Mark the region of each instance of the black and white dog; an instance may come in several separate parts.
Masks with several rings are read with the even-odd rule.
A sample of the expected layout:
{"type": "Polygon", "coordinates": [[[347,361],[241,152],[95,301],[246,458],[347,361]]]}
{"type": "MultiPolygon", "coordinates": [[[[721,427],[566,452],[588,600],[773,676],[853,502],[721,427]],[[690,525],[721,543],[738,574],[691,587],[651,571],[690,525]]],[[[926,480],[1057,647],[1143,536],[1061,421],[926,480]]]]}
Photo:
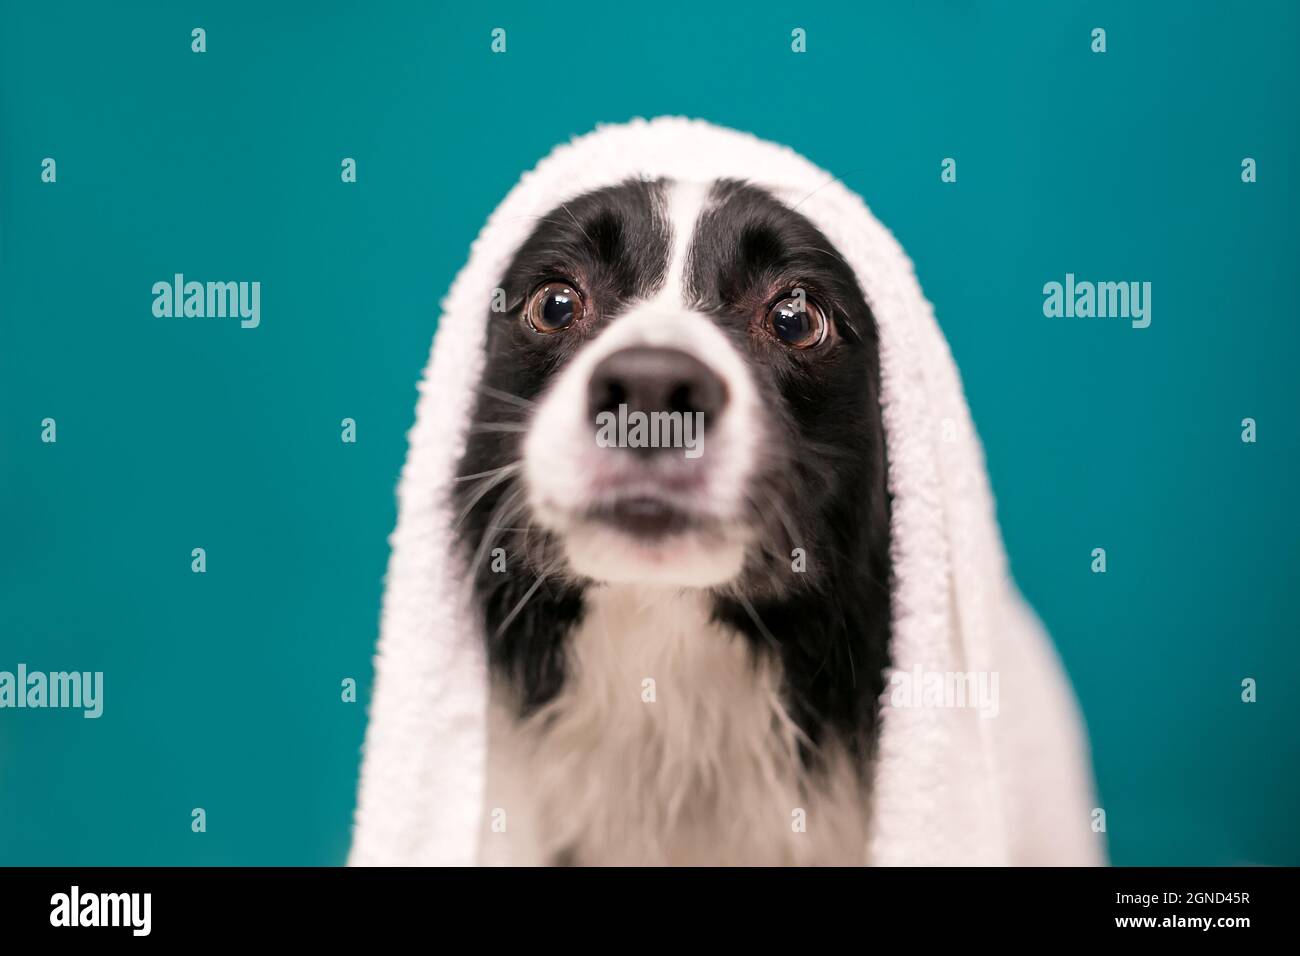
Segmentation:
{"type": "Polygon", "coordinates": [[[501,278],[507,309],[490,314],[482,385],[453,500],[483,619],[495,684],[489,800],[519,792],[536,811],[529,825],[544,863],[863,863],[869,808],[869,776],[890,633],[890,528],[877,328],[853,272],[827,238],[797,211],[753,184],[632,181],[563,202],[539,222],[501,278]],[[613,447],[596,439],[601,414],[675,413],[703,425],[700,447],[613,447]]]}

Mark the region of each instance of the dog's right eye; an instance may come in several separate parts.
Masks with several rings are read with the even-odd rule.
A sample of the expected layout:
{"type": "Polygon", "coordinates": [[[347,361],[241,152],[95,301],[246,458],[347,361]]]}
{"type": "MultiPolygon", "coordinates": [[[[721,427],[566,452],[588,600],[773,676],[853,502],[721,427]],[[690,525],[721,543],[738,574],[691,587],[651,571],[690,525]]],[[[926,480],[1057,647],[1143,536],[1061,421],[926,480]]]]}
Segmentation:
{"type": "Polygon", "coordinates": [[[769,311],[766,320],[767,329],[777,340],[790,347],[801,350],[813,348],[825,342],[830,330],[830,323],[821,309],[803,295],[786,296],[774,304],[769,311]]]}
{"type": "Polygon", "coordinates": [[[537,289],[530,298],[524,311],[524,319],[533,331],[543,334],[558,332],[568,327],[583,315],[584,307],[582,297],[572,285],[562,282],[549,282],[537,289]]]}

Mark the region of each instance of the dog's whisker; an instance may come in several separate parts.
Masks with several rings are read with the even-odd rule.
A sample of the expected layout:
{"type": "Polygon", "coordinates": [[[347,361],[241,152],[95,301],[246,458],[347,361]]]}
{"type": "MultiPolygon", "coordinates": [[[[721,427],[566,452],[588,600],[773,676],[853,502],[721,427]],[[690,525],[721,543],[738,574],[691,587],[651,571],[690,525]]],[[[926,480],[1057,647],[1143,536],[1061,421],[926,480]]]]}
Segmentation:
{"type": "Polygon", "coordinates": [[[464,506],[453,526],[453,530],[458,529],[481,500],[495,487],[510,478],[519,469],[515,468],[504,467],[500,469],[496,469],[476,487],[468,502],[464,506]]]}
{"type": "Polygon", "coordinates": [[[514,222],[525,219],[532,220],[543,223],[564,227],[567,225],[561,221],[548,218],[544,216],[534,215],[520,215],[507,220],[514,222]]]}
{"type": "Polygon", "coordinates": [[[514,487],[504,495],[497,504],[489,518],[473,560],[472,573],[476,576],[481,569],[483,560],[500,535],[501,527],[497,520],[504,522],[513,519],[523,508],[524,490],[518,487],[514,487]]]}
{"type": "Polygon", "coordinates": [[[453,481],[457,482],[489,477],[495,475],[508,471],[516,471],[522,468],[522,461],[518,460],[502,466],[485,471],[453,477],[453,481]]]}
{"type": "Polygon", "coordinates": [[[523,423],[499,422],[483,422],[470,425],[469,432],[474,433],[522,433],[527,431],[527,425],[523,423]]]}
{"type": "Polygon", "coordinates": [[[769,487],[764,487],[764,497],[768,504],[776,513],[786,533],[791,547],[800,547],[799,536],[796,531],[791,516],[782,503],[778,494],[769,487]]]}
{"type": "Polygon", "coordinates": [[[766,638],[773,647],[779,649],[780,645],[776,638],[774,637],[760,618],[750,599],[742,593],[738,592],[735,595],[736,599],[742,606],[759,629],[761,634],[766,638]]]}
{"type": "MultiPolygon", "coordinates": [[[[817,193],[828,186],[836,182],[843,183],[843,178],[839,176],[833,176],[813,189],[797,202],[789,207],[791,212],[795,211],[801,205],[817,193]]],[[[855,174],[863,171],[870,167],[861,167],[856,169],[846,171],[845,175],[855,174]]]]}
{"type": "Polygon", "coordinates": [[[857,461],[859,456],[851,452],[826,444],[804,439],[799,449],[787,449],[779,447],[767,447],[763,450],[766,456],[780,462],[788,462],[803,467],[812,468],[817,467],[809,462],[809,453],[846,461],[857,461]]]}
{"type": "Polygon", "coordinates": [[[834,250],[812,245],[796,246],[792,251],[823,254],[830,257],[834,258],[848,266],[848,263],[841,254],[834,250]]]}
{"type": "Polygon", "coordinates": [[[585,229],[569,209],[567,205],[561,202],[561,206],[579,229],[590,245],[591,244],[594,248],[595,244],[585,229]]]}
{"type": "Polygon", "coordinates": [[[509,626],[521,612],[547,577],[543,574],[538,576],[534,582],[500,624],[495,632],[494,639],[499,639],[509,626]]]}
{"type": "Polygon", "coordinates": [[[478,389],[481,393],[489,397],[513,404],[523,408],[531,408],[535,406],[536,402],[521,397],[509,392],[486,385],[480,385],[478,389]]]}

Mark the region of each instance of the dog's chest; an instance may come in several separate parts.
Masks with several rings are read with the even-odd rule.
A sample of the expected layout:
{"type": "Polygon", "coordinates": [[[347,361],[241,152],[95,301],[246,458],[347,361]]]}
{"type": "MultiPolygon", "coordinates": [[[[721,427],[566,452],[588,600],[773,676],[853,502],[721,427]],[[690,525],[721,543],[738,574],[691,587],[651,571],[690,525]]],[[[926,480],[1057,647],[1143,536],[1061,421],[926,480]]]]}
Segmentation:
{"type": "Polygon", "coordinates": [[[767,658],[756,660],[743,638],[710,622],[704,596],[678,592],[606,587],[590,595],[584,622],[569,639],[564,691],[548,705],[522,723],[502,706],[494,706],[487,792],[488,819],[499,823],[484,836],[484,856],[490,861],[571,862],[581,864],[856,864],[865,862],[866,802],[846,759],[830,754],[826,772],[807,774],[798,758],[798,732],[782,706],[779,665],[767,658]]]}

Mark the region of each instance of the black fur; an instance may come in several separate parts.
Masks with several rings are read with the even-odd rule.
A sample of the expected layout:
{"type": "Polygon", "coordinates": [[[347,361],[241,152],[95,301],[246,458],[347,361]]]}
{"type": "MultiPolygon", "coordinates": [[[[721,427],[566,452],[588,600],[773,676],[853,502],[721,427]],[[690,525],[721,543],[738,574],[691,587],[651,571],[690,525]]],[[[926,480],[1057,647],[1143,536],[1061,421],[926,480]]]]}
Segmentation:
{"type": "MultiPolygon", "coordinates": [[[[822,233],[805,218],[758,188],[738,182],[719,182],[693,236],[686,276],[691,306],[713,318],[749,361],[770,418],[772,439],[748,494],[758,541],[739,580],[715,592],[714,617],[746,637],[757,654],[777,654],[783,663],[788,709],[813,744],[804,757],[815,763],[816,745],[832,734],[859,756],[871,752],[888,655],[890,616],[889,510],[876,326],[852,270],[822,233]],[[800,352],[780,344],[761,328],[769,306],[796,287],[832,318],[837,335],[823,347],[800,352]],[[791,570],[796,547],[805,555],[806,573],[791,570]]],[[[477,475],[518,459],[528,404],[589,337],[663,282],[671,244],[662,184],[631,182],[573,199],[544,218],[516,255],[503,280],[509,309],[490,316],[484,383],[459,475],[477,475]],[[559,276],[578,283],[600,312],[582,331],[544,336],[528,333],[519,312],[532,289],[559,276]]],[[[564,684],[564,641],[583,614],[583,594],[590,582],[552,576],[536,587],[537,570],[556,559],[558,544],[520,514],[505,521],[524,496],[516,478],[481,489],[477,479],[458,482],[453,498],[465,516],[460,530],[468,555],[478,555],[474,588],[483,608],[491,667],[516,687],[525,713],[553,697],[564,684]],[[498,546],[524,567],[492,574],[486,554],[498,546]],[[483,540],[493,522],[512,528],[483,540]]]]}
{"type": "MultiPolygon", "coordinates": [[[[597,312],[592,329],[616,317],[634,300],[651,294],[663,281],[669,257],[670,229],[665,216],[663,184],[632,181],[584,195],[557,207],[544,217],[515,255],[502,281],[508,307],[504,313],[489,313],[484,379],[459,476],[476,475],[519,459],[522,434],[510,428],[527,420],[527,404],[536,400],[552,376],[582,346],[581,332],[540,337],[525,330],[520,313],[530,293],[548,280],[564,278],[578,283],[597,312]]],[[[474,502],[480,488],[478,480],[459,480],[454,490],[458,514],[465,514],[460,530],[475,566],[475,591],[484,611],[489,661],[496,672],[510,678],[520,694],[523,710],[530,711],[558,694],[564,680],[564,639],[582,617],[585,582],[549,578],[525,601],[525,596],[559,545],[537,527],[520,532],[525,516],[496,522],[509,529],[495,533],[487,545],[505,548],[508,562],[524,561],[523,569],[508,564],[509,573],[493,573],[484,538],[495,519],[512,513],[511,502],[523,500],[517,477],[493,486],[474,502]]]]}

